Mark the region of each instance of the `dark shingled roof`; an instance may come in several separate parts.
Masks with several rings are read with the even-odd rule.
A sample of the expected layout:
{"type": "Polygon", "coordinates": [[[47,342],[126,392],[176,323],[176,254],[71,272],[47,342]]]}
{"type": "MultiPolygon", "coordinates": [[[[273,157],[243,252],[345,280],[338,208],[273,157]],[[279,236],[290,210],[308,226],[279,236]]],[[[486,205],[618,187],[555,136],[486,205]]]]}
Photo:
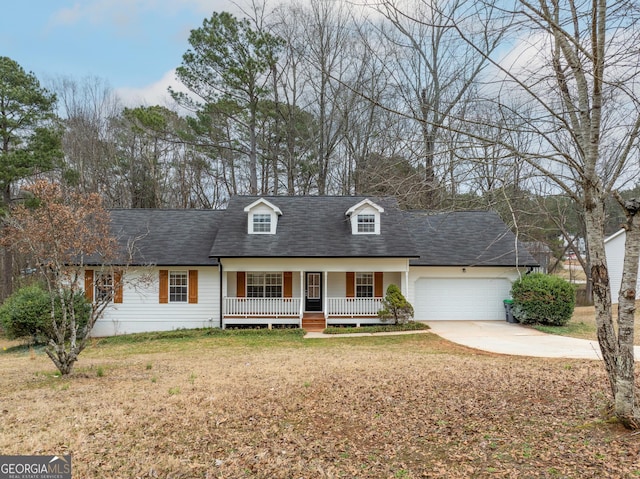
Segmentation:
{"type": "Polygon", "coordinates": [[[118,239],[122,254],[126,253],[128,245],[133,239],[134,247],[133,264],[142,265],[180,266],[217,265],[217,259],[209,257],[209,252],[224,214],[223,210],[196,210],[192,209],[176,210],[150,209],[116,209],[110,211],[112,234],[118,239]]]}
{"type": "Polygon", "coordinates": [[[407,211],[405,215],[408,225],[420,254],[420,259],[410,259],[411,266],[516,266],[537,266],[537,263],[522,243],[516,241],[516,237],[495,212],[477,211],[470,211],[439,213],[433,213],[421,211],[407,211]]]}
{"type": "Polygon", "coordinates": [[[395,198],[314,196],[282,196],[276,197],[239,196],[231,198],[223,219],[224,227],[220,229],[211,250],[211,255],[217,257],[417,257],[416,250],[406,224],[395,198]],[[385,209],[381,216],[381,235],[353,235],[346,211],[366,198],[385,209]],[[244,212],[244,208],[261,198],[280,208],[282,214],[278,219],[276,235],[248,235],[248,213],[244,212]]]}
{"type": "Polygon", "coordinates": [[[407,257],[412,266],[534,266],[538,263],[502,221],[496,213],[479,211],[436,213],[420,211],[400,211],[395,198],[367,198],[385,210],[381,215],[381,235],[353,235],[346,211],[367,197],[276,197],[238,196],[231,198],[227,210],[202,210],[118,209],[110,211],[112,232],[118,239],[122,253],[127,252],[127,246],[135,238],[133,265],[186,266],[217,265],[219,257],[407,257]],[[248,235],[248,215],[243,209],[262,197],[282,210],[275,235],[248,235]],[[518,256],[516,262],[516,243],[518,256]]]}

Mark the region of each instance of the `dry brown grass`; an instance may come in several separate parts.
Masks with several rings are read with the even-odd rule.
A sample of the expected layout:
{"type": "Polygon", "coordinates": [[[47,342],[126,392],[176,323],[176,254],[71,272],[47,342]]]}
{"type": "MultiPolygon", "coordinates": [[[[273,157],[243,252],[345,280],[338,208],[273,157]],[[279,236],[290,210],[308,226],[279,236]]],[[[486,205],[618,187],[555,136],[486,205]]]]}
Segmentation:
{"type": "MultiPolygon", "coordinates": [[[[593,306],[583,306],[575,308],[572,318],[568,324],[568,328],[561,329],[561,334],[582,339],[597,340],[595,316],[595,310],[593,306]]],[[[640,345],[640,300],[636,304],[636,327],[634,333],[634,345],[640,345]]],[[[613,311],[614,321],[617,316],[617,305],[613,305],[613,311]]]]}
{"type": "Polygon", "coordinates": [[[84,352],[75,374],[69,380],[53,377],[54,368],[41,352],[31,358],[28,352],[0,353],[0,450],[5,454],[73,454],[74,478],[419,478],[513,477],[618,478],[640,475],[639,441],[616,424],[604,421],[600,411],[606,404],[607,385],[601,364],[595,361],[531,359],[484,354],[455,346],[429,333],[411,336],[309,340],[302,339],[245,341],[220,337],[93,347],[84,352]]]}

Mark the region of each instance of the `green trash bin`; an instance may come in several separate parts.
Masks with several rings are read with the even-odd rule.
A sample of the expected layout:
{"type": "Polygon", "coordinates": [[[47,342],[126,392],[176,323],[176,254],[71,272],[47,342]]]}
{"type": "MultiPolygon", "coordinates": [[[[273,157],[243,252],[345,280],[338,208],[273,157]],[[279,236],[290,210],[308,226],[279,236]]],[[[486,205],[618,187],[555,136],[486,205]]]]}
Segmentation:
{"type": "Polygon", "coordinates": [[[503,302],[505,310],[506,321],[509,323],[519,323],[519,322],[513,315],[513,300],[511,299],[505,299],[503,302]]]}

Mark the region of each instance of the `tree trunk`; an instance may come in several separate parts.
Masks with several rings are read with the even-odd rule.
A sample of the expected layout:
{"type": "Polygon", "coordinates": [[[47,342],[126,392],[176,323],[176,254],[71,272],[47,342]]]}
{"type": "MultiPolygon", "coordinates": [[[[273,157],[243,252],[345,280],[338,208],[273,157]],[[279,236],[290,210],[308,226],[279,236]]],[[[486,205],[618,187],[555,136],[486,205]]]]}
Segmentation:
{"type": "Polygon", "coordinates": [[[251,195],[256,195],[258,192],[257,169],[257,103],[258,99],[253,97],[250,106],[249,137],[250,141],[249,150],[249,189],[251,195]]]}
{"type": "Polygon", "coordinates": [[[594,298],[595,315],[598,339],[606,371],[608,375],[613,398],[616,394],[616,377],[618,346],[613,325],[610,287],[605,254],[603,233],[604,227],[604,211],[602,206],[592,202],[585,207],[585,222],[587,234],[587,241],[591,262],[591,275],[594,298]]]}
{"type": "Polygon", "coordinates": [[[626,233],[624,263],[622,280],[618,298],[618,348],[617,377],[615,398],[615,411],[617,416],[626,427],[636,429],[640,426],[640,418],[637,414],[635,400],[634,336],[634,324],[638,266],[640,258],[640,216],[636,214],[640,208],[640,201],[632,200],[624,204],[627,220],[625,227],[626,233]]]}
{"type": "MultiPolygon", "coordinates": [[[[2,249],[2,286],[0,289],[0,302],[2,302],[13,293],[13,253],[8,246],[2,249]]],[[[3,204],[8,208],[10,205],[11,198],[10,191],[11,191],[10,184],[7,184],[3,191],[3,204]]]]}

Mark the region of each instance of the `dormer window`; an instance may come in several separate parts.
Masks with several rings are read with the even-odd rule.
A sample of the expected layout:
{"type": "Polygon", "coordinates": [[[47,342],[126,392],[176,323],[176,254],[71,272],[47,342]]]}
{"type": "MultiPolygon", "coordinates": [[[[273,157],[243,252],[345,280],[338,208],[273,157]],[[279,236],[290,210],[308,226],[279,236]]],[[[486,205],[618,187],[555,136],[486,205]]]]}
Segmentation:
{"type": "Polygon", "coordinates": [[[255,213],[253,216],[253,233],[271,233],[271,214],[255,213]]]}
{"type": "Polygon", "coordinates": [[[375,233],[375,215],[371,214],[358,214],[357,217],[357,227],[358,233],[375,233]]]}
{"type": "Polygon", "coordinates": [[[244,208],[244,210],[248,215],[248,234],[276,234],[278,217],[282,215],[282,211],[277,206],[262,198],[261,198],[244,208]]]}
{"type": "Polygon", "coordinates": [[[379,235],[381,231],[381,214],[385,209],[368,199],[365,199],[355,205],[348,210],[347,210],[346,214],[350,219],[352,234],[356,235],[360,234],[365,235],[379,235]]]}

